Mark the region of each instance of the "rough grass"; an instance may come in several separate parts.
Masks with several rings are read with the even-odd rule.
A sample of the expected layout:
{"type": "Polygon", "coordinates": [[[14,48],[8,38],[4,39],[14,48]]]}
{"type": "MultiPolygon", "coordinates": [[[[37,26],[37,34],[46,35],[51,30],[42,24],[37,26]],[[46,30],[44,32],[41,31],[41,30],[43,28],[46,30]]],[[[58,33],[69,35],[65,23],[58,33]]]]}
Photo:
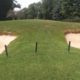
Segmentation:
{"type": "Polygon", "coordinates": [[[40,20],[23,20],[19,21],[19,20],[17,21],[1,21],[0,24],[0,32],[14,32],[17,34],[18,38],[9,45],[8,48],[9,55],[10,56],[6,57],[5,52],[1,55],[0,56],[0,80],[80,80],[80,51],[79,49],[71,48],[71,52],[69,54],[67,51],[67,44],[64,35],[64,31],[68,29],[79,29],[80,31],[80,23],[73,23],[56,21],[40,20]],[[35,46],[36,40],[38,43],[38,51],[39,52],[35,53],[35,46]]]}

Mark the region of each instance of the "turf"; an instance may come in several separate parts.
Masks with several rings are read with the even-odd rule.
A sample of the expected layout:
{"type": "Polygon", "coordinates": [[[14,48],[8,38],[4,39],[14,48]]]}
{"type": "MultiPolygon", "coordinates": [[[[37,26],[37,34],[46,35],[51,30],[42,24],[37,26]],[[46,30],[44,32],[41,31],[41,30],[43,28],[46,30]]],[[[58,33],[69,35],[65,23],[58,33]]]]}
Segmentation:
{"type": "Polygon", "coordinates": [[[66,22],[57,21],[41,20],[18,20],[14,21],[15,20],[11,21],[1,21],[0,24],[0,32],[6,31],[9,32],[15,32],[15,33],[18,37],[16,40],[11,43],[8,47],[8,51],[9,55],[8,58],[5,54],[5,50],[1,56],[0,54],[0,80],[80,80],[80,49],[72,48],[71,49],[70,53],[68,53],[67,48],[68,45],[67,44],[65,38],[64,31],[67,29],[80,29],[80,23],[66,22]],[[36,54],[35,52],[35,45],[37,41],[38,43],[38,49],[36,54]]]}

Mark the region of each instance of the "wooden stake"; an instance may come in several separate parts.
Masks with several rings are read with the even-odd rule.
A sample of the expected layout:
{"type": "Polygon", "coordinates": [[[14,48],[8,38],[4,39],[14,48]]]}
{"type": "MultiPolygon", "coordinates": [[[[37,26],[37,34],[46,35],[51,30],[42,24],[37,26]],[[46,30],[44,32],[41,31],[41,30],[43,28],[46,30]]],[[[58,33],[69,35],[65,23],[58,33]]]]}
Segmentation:
{"type": "Polygon", "coordinates": [[[5,47],[6,56],[8,56],[8,49],[6,44],[5,47]]]}
{"type": "Polygon", "coordinates": [[[71,41],[69,41],[68,48],[68,52],[70,52],[71,45],[71,41]]]}

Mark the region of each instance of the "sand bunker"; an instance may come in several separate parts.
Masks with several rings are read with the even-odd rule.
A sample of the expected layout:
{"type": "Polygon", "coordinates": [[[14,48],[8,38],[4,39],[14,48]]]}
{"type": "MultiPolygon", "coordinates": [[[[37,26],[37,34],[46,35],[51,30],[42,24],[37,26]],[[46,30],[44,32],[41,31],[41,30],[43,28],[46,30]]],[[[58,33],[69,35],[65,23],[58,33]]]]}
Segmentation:
{"type": "Polygon", "coordinates": [[[69,42],[70,40],[71,42],[71,47],[78,48],[80,49],[80,33],[69,33],[65,35],[67,42],[68,44],[69,42]]]}
{"type": "Polygon", "coordinates": [[[16,36],[10,35],[0,35],[0,54],[2,54],[2,53],[5,49],[4,45],[5,47],[5,45],[9,45],[9,43],[17,38],[16,36]]]}

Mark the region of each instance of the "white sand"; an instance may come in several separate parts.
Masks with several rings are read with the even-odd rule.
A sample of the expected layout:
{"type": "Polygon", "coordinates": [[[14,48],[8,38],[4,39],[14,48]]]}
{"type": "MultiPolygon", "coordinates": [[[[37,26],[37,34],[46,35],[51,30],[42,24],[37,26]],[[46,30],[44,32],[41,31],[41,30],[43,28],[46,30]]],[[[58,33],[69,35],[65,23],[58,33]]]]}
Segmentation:
{"type": "Polygon", "coordinates": [[[71,42],[71,47],[78,48],[80,48],[80,33],[68,33],[67,35],[66,33],[66,37],[65,35],[67,42],[68,44],[70,40],[71,42]]]}
{"type": "Polygon", "coordinates": [[[11,42],[17,38],[16,36],[6,35],[0,35],[0,54],[2,54],[2,53],[5,49],[5,47],[3,46],[7,45],[8,46],[10,42],[11,42]]]}

